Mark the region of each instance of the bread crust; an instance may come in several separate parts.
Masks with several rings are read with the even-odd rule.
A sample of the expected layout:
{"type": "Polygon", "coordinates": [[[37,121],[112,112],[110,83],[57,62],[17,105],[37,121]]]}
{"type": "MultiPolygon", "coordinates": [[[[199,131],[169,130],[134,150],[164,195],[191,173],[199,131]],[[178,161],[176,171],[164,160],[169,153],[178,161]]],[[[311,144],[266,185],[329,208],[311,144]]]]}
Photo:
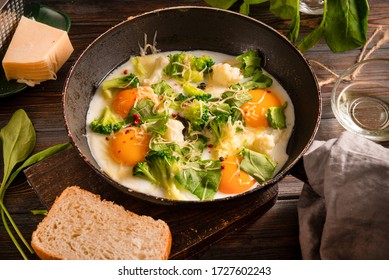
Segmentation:
{"type": "MultiPolygon", "coordinates": [[[[73,259],[60,251],[50,251],[48,244],[49,240],[42,240],[46,234],[50,235],[47,230],[50,223],[56,220],[59,216],[64,215],[64,211],[61,211],[61,207],[67,203],[75,196],[83,196],[88,200],[92,199],[95,207],[102,207],[102,211],[113,211],[112,215],[120,216],[120,220],[125,224],[126,219],[140,223],[142,223],[149,228],[154,226],[158,228],[157,236],[155,237],[163,247],[158,254],[159,256],[152,259],[168,260],[170,254],[172,243],[172,236],[169,226],[163,220],[156,220],[148,216],[141,216],[127,210],[122,206],[106,200],[101,200],[100,195],[94,194],[77,186],[72,186],[65,189],[59,197],[57,197],[46,217],[39,223],[32,235],[31,245],[38,257],[44,260],[54,260],[73,259]]],[[[81,255],[80,259],[96,259],[81,255]]],[[[96,223],[92,223],[94,228],[98,230],[96,223]]],[[[73,230],[78,226],[84,226],[82,225],[74,225],[73,230]]],[[[58,242],[68,242],[68,241],[62,240],[58,242]]],[[[147,254],[150,252],[145,252],[143,253],[147,254]]],[[[121,257],[116,259],[122,259],[121,257]]]]}

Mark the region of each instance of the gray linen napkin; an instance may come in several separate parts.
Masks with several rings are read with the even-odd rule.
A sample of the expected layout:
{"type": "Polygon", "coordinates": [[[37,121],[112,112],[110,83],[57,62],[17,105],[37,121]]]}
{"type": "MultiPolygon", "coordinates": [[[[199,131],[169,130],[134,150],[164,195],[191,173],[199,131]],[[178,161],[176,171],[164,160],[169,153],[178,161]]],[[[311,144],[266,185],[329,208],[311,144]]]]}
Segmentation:
{"type": "Polygon", "coordinates": [[[315,141],[303,158],[309,184],[304,184],[298,204],[298,212],[300,232],[299,237],[303,259],[357,259],[361,260],[372,259],[389,259],[389,149],[371,141],[348,132],[344,132],[339,138],[326,141],[315,141]]]}

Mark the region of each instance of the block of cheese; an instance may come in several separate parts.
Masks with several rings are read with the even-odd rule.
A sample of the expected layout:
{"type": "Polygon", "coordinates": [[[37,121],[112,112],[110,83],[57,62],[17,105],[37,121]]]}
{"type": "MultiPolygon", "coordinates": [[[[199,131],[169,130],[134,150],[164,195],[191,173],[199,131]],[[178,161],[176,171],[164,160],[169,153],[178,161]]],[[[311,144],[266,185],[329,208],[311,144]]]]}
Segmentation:
{"type": "Polygon", "coordinates": [[[6,53],[3,59],[2,64],[7,80],[14,79],[32,86],[46,80],[56,79],[56,73],[68,59],[74,50],[69,38],[67,32],[36,21],[25,17],[22,17],[13,36],[6,53]]]}

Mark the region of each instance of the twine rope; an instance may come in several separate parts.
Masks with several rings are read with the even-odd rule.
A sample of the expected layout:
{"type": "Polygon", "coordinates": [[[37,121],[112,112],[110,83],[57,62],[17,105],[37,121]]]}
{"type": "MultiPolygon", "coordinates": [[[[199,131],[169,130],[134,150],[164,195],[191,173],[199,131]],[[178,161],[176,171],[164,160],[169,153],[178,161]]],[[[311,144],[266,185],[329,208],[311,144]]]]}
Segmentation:
{"type": "MultiPolygon", "coordinates": [[[[367,59],[375,52],[382,47],[385,43],[389,42],[389,28],[384,28],[384,25],[379,25],[374,31],[372,35],[368,39],[364,45],[356,61],[356,63],[367,59]],[[380,39],[377,41],[375,43],[367,53],[366,52],[368,47],[378,35],[381,35],[380,39]]],[[[332,75],[331,77],[324,80],[319,81],[319,86],[322,87],[326,85],[330,84],[334,82],[339,78],[339,74],[338,74],[322,63],[318,61],[314,60],[309,60],[310,64],[315,64],[322,68],[332,75]]],[[[353,71],[350,77],[351,80],[355,79],[360,71],[360,66],[353,71]]]]}

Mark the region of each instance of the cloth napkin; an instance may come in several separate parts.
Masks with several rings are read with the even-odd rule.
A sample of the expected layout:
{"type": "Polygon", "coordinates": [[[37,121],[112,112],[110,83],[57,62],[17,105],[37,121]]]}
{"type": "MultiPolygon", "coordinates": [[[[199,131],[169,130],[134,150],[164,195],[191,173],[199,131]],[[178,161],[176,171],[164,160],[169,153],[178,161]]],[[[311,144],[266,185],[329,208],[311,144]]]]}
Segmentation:
{"type": "Polygon", "coordinates": [[[298,212],[300,233],[299,234],[300,243],[303,259],[327,259],[331,260],[350,259],[366,260],[371,259],[389,259],[389,150],[381,145],[348,132],[344,132],[339,138],[326,141],[314,141],[307,153],[303,157],[304,167],[307,174],[309,184],[305,182],[298,204],[298,212]]]}

